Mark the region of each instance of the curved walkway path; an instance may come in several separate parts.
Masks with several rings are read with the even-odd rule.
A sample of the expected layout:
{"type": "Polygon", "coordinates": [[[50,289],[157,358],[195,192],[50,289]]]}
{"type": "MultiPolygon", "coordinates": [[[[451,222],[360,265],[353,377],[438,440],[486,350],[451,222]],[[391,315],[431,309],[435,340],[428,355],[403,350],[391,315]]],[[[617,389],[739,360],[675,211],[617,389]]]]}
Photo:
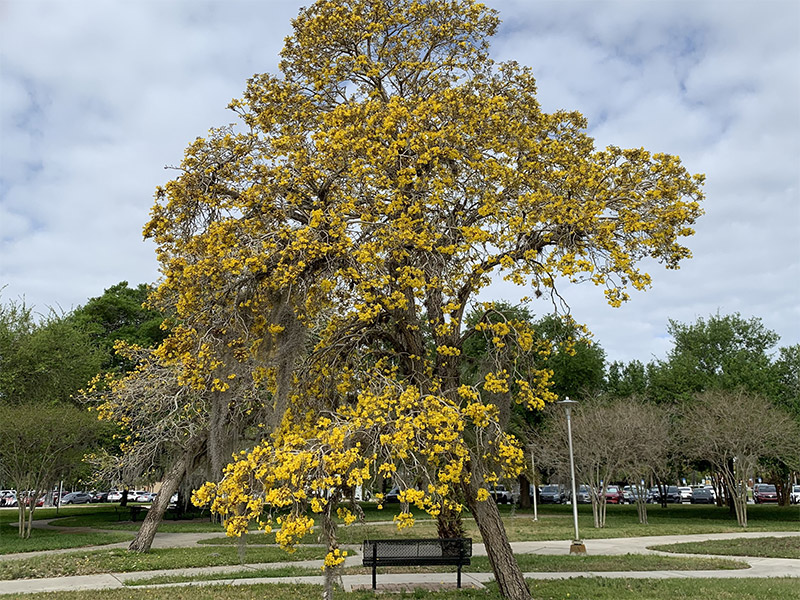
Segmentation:
{"type": "MultiPolygon", "coordinates": [[[[162,575],[201,575],[237,572],[274,567],[295,566],[318,568],[322,566],[321,560],[278,563],[192,568],[158,571],[104,574],[38,579],[0,581],[0,595],[56,591],[113,589],[125,587],[125,582],[162,575]]],[[[527,579],[557,579],[579,577],[629,578],[739,578],[800,577],[800,560],[735,556],[730,558],[748,563],[750,569],[700,571],[592,572],[524,573],[527,579]]],[[[645,554],[677,555],[648,549],[652,545],[734,538],[800,536],[798,532],[752,532],[599,539],[585,540],[588,553],[595,555],[645,554]]],[[[378,582],[381,589],[412,589],[416,587],[455,587],[455,572],[449,573],[414,573],[380,574],[378,582]]],[[[202,581],[144,586],[150,588],[197,585],[245,585],[259,583],[305,583],[322,585],[322,575],[272,578],[246,578],[218,581],[202,581]]],[[[568,554],[571,541],[530,541],[512,543],[513,552],[520,554],[568,554]]],[[[199,540],[216,535],[207,533],[158,533],[153,544],[153,548],[188,547],[196,545],[199,540]]],[[[47,551],[8,555],[0,555],[0,560],[10,560],[46,554],[127,547],[128,541],[96,547],[47,551]]],[[[346,591],[371,587],[371,575],[343,575],[342,584],[346,591]]],[[[462,573],[462,586],[479,588],[493,579],[492,573],[462,573]]],[[[361,566],[361,556],[349,556],[344,566],[361,566]]],[[[473,556],[486,555],[484,544],[473,544],[473,556]]],[[[40,527],[53,527],[43,522],[40,527]]]]}

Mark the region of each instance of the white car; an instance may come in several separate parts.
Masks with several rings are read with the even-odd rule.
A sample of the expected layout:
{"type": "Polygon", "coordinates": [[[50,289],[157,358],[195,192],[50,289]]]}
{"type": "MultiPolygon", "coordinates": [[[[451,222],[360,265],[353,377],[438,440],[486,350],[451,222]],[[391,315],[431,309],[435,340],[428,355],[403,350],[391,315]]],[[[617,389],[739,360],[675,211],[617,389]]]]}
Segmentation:
{"type": "Polygon", "coordinates": [[[117,502],[121,500],[122,498],[122,491],[115,490],[111,490],[109,493],[107,498],[109,502],[117,502]]]}
{"type": "Polygon", "coordinates": [[[800,485],[793,485],[790,495],[790,504],[800,504],[800,485]]]}
{"type": "Polygon", "coordinates": [[[680,491],[681,499],[681,503],[691,503],[692,499],[692,491],[691,487],[687,486],[679,486],[678,489],[680,491]]]}

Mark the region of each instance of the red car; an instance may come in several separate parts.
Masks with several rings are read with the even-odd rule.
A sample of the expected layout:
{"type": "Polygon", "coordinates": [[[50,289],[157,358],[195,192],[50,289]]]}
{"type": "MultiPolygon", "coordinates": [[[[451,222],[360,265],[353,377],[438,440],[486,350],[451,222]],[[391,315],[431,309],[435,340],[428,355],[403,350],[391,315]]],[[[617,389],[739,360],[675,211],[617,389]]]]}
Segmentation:
{"type": "Polygon", "coordinates": [[[607,503],[616,504],[622,504],[624,501],[624,496],[622,490],[617,486],[611,485],[606,488],[605,496],[607,503]]]}
{"type": "Polygon", "coordinates": [[[777,503],[778,501],[776,487],[771,484],[755,484],[753,490],[753,499],[756,504],[765,503],[777,503]]]}

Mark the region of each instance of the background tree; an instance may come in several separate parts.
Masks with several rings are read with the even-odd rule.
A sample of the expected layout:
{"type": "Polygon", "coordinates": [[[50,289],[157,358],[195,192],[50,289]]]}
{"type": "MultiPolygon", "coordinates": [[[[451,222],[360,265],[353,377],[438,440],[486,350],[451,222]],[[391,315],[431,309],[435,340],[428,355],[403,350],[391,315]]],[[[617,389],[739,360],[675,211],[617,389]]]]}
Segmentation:
{"type": "Polygon", "coordinates": [[[12,404],[0,402],[0,479],[18,490],[18,527],[19,537],[30,538],[32,522],[38,499],[51,491],[55,482],[70,475],[80,465],[85,452],[98,442],[100,429],[94,417],[87,412],[69,404],[58,405],[35,403],[12,404]],[[23,491],[27,491],[28,496],[23,498],[23,491]]]}
{"type": "Polygon", "coordinates": [[[69,315],[59,315],[52,311],[37,320],[30,309],[24,305],[11,303],[0,306],[0,401],[12,404],[32,403],[39,404],[57,404],[73,402],[72,395],[98,372],[102,359],[101,353],[94,347],[87,333],[71,321],[69,315]]]}
{"type": "Polygon", "coordinates": [[[643,397],[647,395],[648,389],[648,374],[647,369],[644,364],[637,360],[633,360],[626,364],[619,361],[615,361],[610,364],[607,370],[605,381],[605,390],[611,397],[627,397],[636,396],[643,397]]]}
{"type": "MultiPolygon", "coordinates": [[[[319,1],[300,13],[282,51],[281,76],[259,75],[250,80],[243,98],[230,104],[245,127],[219,129],[188,147],[177,178],[159,190],[146,235],[155,239],[165,278],[156,295],[180,322],[162,346],[164,357],[181,357],[184,382],[211,381],[212,389],[223,390],[238,361],[273,362],[274,370],[254,369],[255,379],[267,382],[277,407],[290,408],[282,437],[293,434],[289,427],[327,413],[341,418],[384,396],[395,403],[413,399],[424,415],[457,415],[441,433],[465,440],[442,452],[441,464],[458,463],[457,478],[449,482],[448,494],[460,493],[477,520],[503,597],[529,599],[529,591],[515,562],[495,505],[484,500],[504,461],[512,473],[522,452],[494,425],[468,436],[481,423],[496,423],[497,397],[539,408],[549,399],[550,373],[522,368],[525,352],[546,351],[522,324],[482,320],[473,328],[465,328],[464,315],[495,274],[555,299],[554,277],[602,285],[613,306],[628,298],[627,288],[646,289],[651,278],[636,265],[648,256],[674,268],[690,253],[680,242],[700,214],[702,177],[689,174],[674,156],[611,147],[597,152],[579,112],[541,112],[531,71],[513,63],[496,64],[488,58],[488,40],[499,22],[496,13],[471,0],[319,1]],[[494,367],[477,387],[461,381],[463,345],[472,335],[489,335],[494,367]],[[287,323],[297,323],[306,336],[286,336],[287,323]],[[296,352],[297,338],[314,341],[296,352]],[[489,443],[508,453],[486,453],[489,443]]],[[[433,425],[425,419],[410,420],[421,431],[433,425]]]]}
{"type": "Polygon", "coordinates": [[[773,364],[773,370],[776,386],[775,384],[774,398],[777,404],[785,408],[800,421],[800,344],[791,346],[780,348],[778,356],[773,364]]]}
{"type": "Polygon", "coordinates": [[[755,393],[774,390],[770,353],[780,339],[776,333],[764,327],[759,318],[744,319],[738,312],[732,315],[712,315],[706,320],[700,318],[690,326],[670,319],[668,330],[674,340],[674,346],[665,361],[658,361],[651,367],[649,392],[650,396],[659,401],[669,401],[690,399],[697,393],[715,389],[726,390],[742,389],[755,393]]]}
{"type": "Polygon", "coordinates": [[[679,430],[682,435],[682,446],[688,456],[709,461],[724,478],[728,492],[733,502],[738,523],[742,527],[747,527],[747,484],[749,479],[755,476],[756,470],[766,460],[780,460],[797,469],[800,461],[800,426],[788,413],[776,407],[766,398],[741,391],[731,392],[716,390],[699,395],[696,401],[683,406],[683,413],[679,430]]]}
{"type": "Polygon", "coordinates": [[[52,312],[36,321],[33,311],[24,305],[11,302],[0,306],[0,429],[0,476],[19,491],[29,490],[32,495],[28,514],[24,504],[20,502],[19,531],[21,536],[30,537],[30,525],[36,501],[62,477],[80,475],[82,451],[91,447],[104,433],[105,429],[84,411],[76,407],[73,395],[96,373],[101,361],[100,353],[92,346],[89,336],[66,317],[52,312]]]}
{"type": "Polygon", "coordinates": [[[647,508],[646,504],[648,485],[650,481],[664,482],[669,472],[668,466],[675,438],[669,412],[665,407],[651,403],[635,397],[615,401],[619,411],[617,415],[619,419],[613,429],[614,433],[624,439],[626,448],[620,468],[620,474],[636,488],[635,497],[639,522],[647,525],[647,508]]]}
{"type": "Polygon", "coordinates": [[[103,354],[102,369],[106,371],[122,372],[132,369],[135,365],[115,350],[115,345],[118,340],[145,348],[154,348],[167,336],[167,328],[161,325],[165,323],[166,314],[146,306],[149,294],[153,291],[152,286],[142,283],[131,289],[126,280],[104,290],[103,295],[92,298],[71,313],[71,321],[90,336],[91,341],[103,354]]]}
{"type": "MultiPolygon", "coordinates": [[[[572,409],[571,421],[576,479],[587,484],[591,491],[594,526],[600,528],[605,527],[606,513],[606,487],[622,474],[628,457],[627,441],[621,429],[624,425],[622,419],[628,416],[624,403],[603,398],[596,398],[581,402],[572,409]]],[[[537,434],[535,438],[541,458],[539,462],[560,474],[563,481],[570,481],[568,442],[566,420],[563,409],[559,406],[550,406],[548,410],[548,417],[545,425],[537,434]]]]}

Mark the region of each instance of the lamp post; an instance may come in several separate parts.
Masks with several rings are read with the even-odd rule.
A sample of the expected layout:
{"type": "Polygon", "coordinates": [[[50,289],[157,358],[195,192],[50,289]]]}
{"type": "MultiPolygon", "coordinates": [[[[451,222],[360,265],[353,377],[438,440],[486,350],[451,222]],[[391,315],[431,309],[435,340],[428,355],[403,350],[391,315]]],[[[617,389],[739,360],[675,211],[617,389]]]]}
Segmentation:
{"type": "Polygon", "coordinates": [[[571,501],[573,510],[574,530],[574,538],[570,548],[570,554],[586,554],[586,548],[579,535],[576,486],[571,424],[571,408],[577,404],[577,401],[571,400],[567,397],[562,401],[558,402],[565,410],[566,414],[570,467],[572,496],[571,501]]]}
{"type": "Polygon", "coordinates": [[[536,482],[536,476],[534,456],[534,446],[532,445],[530,446],[531,456],[532,476],[533,492],[533,496],[534,522],[538,522],[537,498],[537,494],[538,488],[536,482]]]}

